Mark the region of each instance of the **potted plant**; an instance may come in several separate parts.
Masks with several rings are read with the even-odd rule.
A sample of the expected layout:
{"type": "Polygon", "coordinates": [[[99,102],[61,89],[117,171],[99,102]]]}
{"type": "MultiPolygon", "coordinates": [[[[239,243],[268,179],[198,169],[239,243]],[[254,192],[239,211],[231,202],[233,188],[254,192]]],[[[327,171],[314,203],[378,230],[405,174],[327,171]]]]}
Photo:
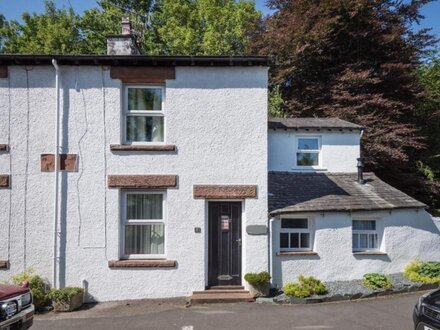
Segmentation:
{"type": "Polygon", "coordinates": [[[269,296],[270,290],[270,281],[271,277],[269,273],[267,272],[262,272],[258,273],[249,273],[245,274],[245,279],[249,284],[249,290],[252,297],[257,298],[255,297],[260,297],[269,296]]]}
{"type": "Polygon", "coordinates": [[[70,312],[75,310],[81,307],[83,303],[83,297],[84,289],[77,287],[65,287],[67,288],[56,289],[52,289],[49,294],[50,298],[52,299],[53,307],[55,312],[70,312]]]}

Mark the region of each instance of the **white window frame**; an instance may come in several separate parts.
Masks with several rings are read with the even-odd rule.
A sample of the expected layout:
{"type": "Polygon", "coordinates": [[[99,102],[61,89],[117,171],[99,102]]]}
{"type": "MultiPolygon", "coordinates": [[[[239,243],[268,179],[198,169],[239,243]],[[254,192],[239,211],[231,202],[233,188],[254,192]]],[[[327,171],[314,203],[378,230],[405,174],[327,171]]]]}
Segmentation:
{"type": "Polygon", "coordinates": [[[322,147],[321,140],[322,142],[322,137],[317,135],[299,135],[295,137],[295,142],[294,163],[294,168],[299,169],[318,169],[322,168],[322,161],[321,156],[322,152],[321,151],[322,147]],[[318,165],[309,166],[299,165],[298,164],[298,159],[297,154],[300,153],[309,153],[318,154],[318,165]],[[299,146],[299,140],[302,139],[317,139],[318,143],[318,149],[300,149],[299,146]]]}
{"type": "Polygon", "coordinates": [[[358,245],[360,241],[360,234],[364,234],[368,235],[367,238],[367,248],[362,248],[358,247],[356,249],[353,245],[353,237],[352,240],[352,251],[355,252],[379,252],[380,250],[380,237],[378,229],[378,220],[376,219],[352,219],[352,236],[354,235],[358,235],[358,245]],[[357,230],[353,229],[353,221],[374,221],[375,223],[375,230],[357,230]],[[368,246],[370,243],[370,235],[376,235],[376,248],[371,248],[368,246]]]}
{"type": "Polygon", "coordinates": [[[165,86],[161,85],[135,84],[124,84],[123,105],[123,144],[140,145],[152,145],[165,144],[166,138],[166,128],[165,103],[165,86]],[[152,117],[156,116],[163,117],[163,141],[158,142],[156,141],[135,141],[129,142],[127,139],[127,116],[152,117]],[[161,110],[128,110],[128,88],[149,89],[161,89],[162,95],[161,110]]]}
{"type": "Polygon", "coordinates": [[[121,192],[121,240],[120,251],[121,259],[166,259],[167,236],[166,215],[166,192],[162,191],[136,190],[125,190],[121,192]],[[125,229],[126,225],[144,225],[147,224],[164,224],[164,254],[125,254],[125,229]],[[131,194],[157,194],[162,195],[162,219],[133,219],[131,220],[126,218],[127,212],[127,195],[131,194]]]}
{"type": "Polygon", "coordinates": [[[313,251],[313,237],[312,222],[310,218],[306,217],[294,217],[296,218],[288,217],[280,217],[279,229],[280,227],[279,234],[279,252],[298,252],[313,251]],[[301,233],[309,233],[309,248],[281,248],[281,233],[288,233],[288,245],[290,246],[290,233],[299,233],[299,246],[301,246],[301,233]],[[307,228],[282,228],[282,220],[294,220],[296,219],[307,219],[307,228]]]}

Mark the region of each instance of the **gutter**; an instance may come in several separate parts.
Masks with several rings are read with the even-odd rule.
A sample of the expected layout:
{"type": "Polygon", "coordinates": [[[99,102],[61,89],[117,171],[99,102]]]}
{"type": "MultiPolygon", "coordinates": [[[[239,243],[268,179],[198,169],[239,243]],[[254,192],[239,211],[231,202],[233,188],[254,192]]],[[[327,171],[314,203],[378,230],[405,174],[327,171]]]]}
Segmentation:
{"type": "Polygon", "coordinates": [[[55,78],[56,100],[56,117],[55,138],[54,161],[54,174],[55,178],[54,191],[54,215],[53,250],[53,264],[52,285],[54,288],[58,288],[58,284],[57,282],[58,278],[57,274],[58,270],[58,216],[58,202],[59,170],[59,130],[60,116],[59,112],[60,108],[60,91],[59,87],[60,83],[60,70],[56,59],[52,59],[52,64],[55,69],[55,78]]]}

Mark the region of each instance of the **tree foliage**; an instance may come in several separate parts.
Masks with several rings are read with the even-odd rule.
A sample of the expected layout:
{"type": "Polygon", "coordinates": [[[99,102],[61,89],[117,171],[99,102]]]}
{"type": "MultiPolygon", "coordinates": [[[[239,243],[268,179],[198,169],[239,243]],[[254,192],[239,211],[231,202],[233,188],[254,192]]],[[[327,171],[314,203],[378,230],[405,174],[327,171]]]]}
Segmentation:
{"type": "Polygon", "coordinates": [[[45,11],[41,14],[33,14],[25,13],[22,15],[23,23],[13,20],[10,22],[4,22],[0,28],[0,35],[3,52],[12,53],[37,54],[79,54],[85,52],[84,43],[79,26],[80,17],[71,9],[57,9],[53,1],[45,1],[45,11]]]}
{"type": "Polygon", "coordinates": [[[45,12],[41,14],[23,13],[23,24],[16,21],[6,22],[0,16],[0,48],[4,43],[4,52],[12,53],[102,54],[106,53],[106,35],[121,34],[121,18],[126,15],[131,19],[134,31],[137,35],[144,54],[161,55],[242,55],[247,44],[249,31],[254,29],[261,14],[256,9],[253,1],[243,0],[100,0],[96,8],[86,10],[82,16],[74,13],[72,9],[57,9],[53,0],[47,0],[45,4],[45,12]]]}
{"type": "Polygon", "coordinates": [[[301,116],[337,117],[365,126],[361,149],[369,170],[376,170],[382,178],[426,202],[430,203],[429,195],[436,191],[436,187],[430,186],[417,170],[416,161],[422,151],[428,147],[430,141],[424,137],[417,111],[418,105],[426,101],[426,90],[420,81],[417,70],[420,60],[434,46],[436,41],[425,28],[414,33],[411,26],[422,18],[418,10],[430,0],[416,0],[409,2],[390,0],[323,0],[319,1],[299,0],[270,0],[269,4],[275,13],[262,21],[253,36],[250,52],[273,55],[276,63],[271,69],[271,84],[280,86],[287,116],[301,116]]]}

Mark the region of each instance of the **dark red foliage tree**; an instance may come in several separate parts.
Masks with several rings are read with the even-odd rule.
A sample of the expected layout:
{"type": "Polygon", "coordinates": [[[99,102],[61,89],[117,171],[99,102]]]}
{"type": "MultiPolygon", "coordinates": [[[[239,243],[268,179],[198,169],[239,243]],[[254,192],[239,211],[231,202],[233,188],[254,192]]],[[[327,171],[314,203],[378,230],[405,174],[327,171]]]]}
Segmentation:
{"type": "Polygon", "coordinates": [[[375,170],[384,179],[424,201],[429,202],[428,184],[416,173],[415,160],[418,151],[427,147],[427,141],[421,136],[418,125],[420,121],[415,119],[416,105],[423,101],[426,94],[417,74],[417,68],[422,58],[437,42],[426,29],[414,33],[411,27],[421,19],[420,8],[431,0],[398,1],[394,0],[270,0],[267,5],[276,12],[261,21],[259,28],[252,36],[250,52],[274,56],[274,63],[271,72],[271,84],[280,86],[285,106],[283,110],[287,117],[300,116],[337,117],[365,126],[362,142],[362,151],[369,169],[375,170]]]}

